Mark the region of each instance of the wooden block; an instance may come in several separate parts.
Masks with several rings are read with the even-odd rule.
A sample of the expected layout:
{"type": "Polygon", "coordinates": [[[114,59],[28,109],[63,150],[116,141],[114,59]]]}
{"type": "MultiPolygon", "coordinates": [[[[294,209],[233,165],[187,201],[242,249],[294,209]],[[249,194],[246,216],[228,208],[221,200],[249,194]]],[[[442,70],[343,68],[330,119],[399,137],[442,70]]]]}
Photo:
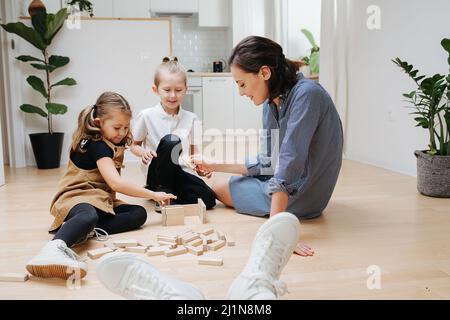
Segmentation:
{"type": "Polygon", "coordinates": [[[194,240],[199,239],[200,239],[199,235],[194,233],[192,233],[192,234],[184,236],[183,238],[182,236],[182,244],[186,244],[194,240]]]}
{"type": "Polygon", "coordinates": [[[107,241],[103,244],[105,248],[106,247],[107,247],[113,250],[113,251],[117,250],[117,248],[112,241],[107,241]]]}
{"type": "Polygon", "coordinates": [[[198,233],[204,236],[207,236],[214,233],[214,229],[212,228],[206,228],[199,232],[198,233]]]}
{"type": "Polygon", "coordinates": [[[147,241],[143,240],[145,241],[139,241],[138,244],[140,246],[148,248],[152,247],[156,247],[160,246],[160,244],[154,241],[147,241]]]}
{"type": "Polygon", "coordinates": [[[198,208],[198,203],[196,204],[183,205],[184,209],[184,212],[185,216],[197,216],[199,215],[198,208]]]}
{"type": "Polygon", "coordinates": [[[202,242],[203,251],[205,252],[208,251],[208,243],[207,239],[203,239],[202,242]]]}
{"type": "Polygon", "coordinates": [[[158,240],[160,241],[157,241],[160,245],[165,246],[167,246],[171,248],[172,249],[176,248],[177,246],[177,244],[175,243],[164,241],[158,240]]]}
{"type": "Polygon", "coordinates": [[[161,246],[159,247],[153,247],[148,250],[147,253],[148,256],[153,256],[164,255],[165,252],[172,249],[166,246],[161,246]]]}
{"type": "Polygon", "coordinates": [[[5,282],[24,282],[30,279],[28,274],[20,273],[1,273],[0,276],[0,281],[5,282]]]}
{"type": "Polygon", "coordinates": [[[186,245],[185,247],[188,251],[190,253],[194,255],[199,256],[203,254],[203,248],[201,247],[195,247],[186,245]]]}
{"type": "Polygon", "coordinates": [[[127,246],[126,251],[136,253],[146,253],[147,251],[147,247],[141,246],[137,246],[135,247],[128,247],[127,246]]]}
{"type": "Polygon", "coordinates": [[[187,243],[186,244],[187,246],[191,246],[195,247],[200,246],[203,244],[203,240],[200,238],[198,238],[194,240],[187,243]]]}
{"type": "Polygon", "coordinates": [[[113,250],[108,247],[103,247],[103,248],[91,250],[87,252],[88,257],[95,260],[96,259],[97,259],[108,253],[114,252],[114,250],[113,250]]]}
{"type": "Polygon", "coordinates": [[[209,238],[212,242],[215,242],[221,240],[215,232],[214,234],[210,235],[209,238]]]}
{"type": "Polygon", "coordinates": [[[166,257],[169,257],[183,254],[187,253],[187,249],[184,247],[177,247],[179,248],[169,250],[164,253],[166,257]]]}
{"type": "Polygon", "coordinates": [[[198,212],[200,221],[203,224],[207,223],[206,208],[206,206],[201,198],[199,198],[198,200],[198,204],[199,210],[198,208],[199,214],[198,212]]]}
{"type": "Polygon", "coordinates": [[[220,258],[211,257],[204,256],[200,258],[199,259],[198,261],[200,265],[207,265],[218,266],[222,266],[223,264],[223,260],[224,259],[220,258]]]}
{"type": "Polygon", "coordinates": [[[221,230],[217,230],[216,233],[219,239],[222,240],[226,241],[226,239],[225,235],[221,230]]]}
{"type": "Polygon", "coordinates": [[[165,212],[166,216],[166,220],[165,218],[166,223],[165,225],[167,226],[184,225],[184,208],[182,207],[169,207],[171,208],[166,208],[165,212]]]}
{"type": "Polygon", "coordinates": [[[177,244],[178,237],[176,236],[170,236],[158,235],[157,237],[157,241],[162,241],[169,242],[175,244],[177,244]]]}
{"type": "Polygon", "coordinates": [[[226,236],[226,240],[227,246],[235,246],[235,241],[232,237],[228,236],[226,236]]]}
{"type": "Polygon", "coordinates": [[[138,246],[138,241],[133,239],[129,239],[125,240],[116,240],[113,242],[116,247],[122,248],[138,246]]]}
{"type": "Polygon", "coordinates": [[[221,240],[214,242],[209,245],[208,246],[208,250],[211,250],[216,251],[225,246],[226,242],[222,240],[221,240]]]}

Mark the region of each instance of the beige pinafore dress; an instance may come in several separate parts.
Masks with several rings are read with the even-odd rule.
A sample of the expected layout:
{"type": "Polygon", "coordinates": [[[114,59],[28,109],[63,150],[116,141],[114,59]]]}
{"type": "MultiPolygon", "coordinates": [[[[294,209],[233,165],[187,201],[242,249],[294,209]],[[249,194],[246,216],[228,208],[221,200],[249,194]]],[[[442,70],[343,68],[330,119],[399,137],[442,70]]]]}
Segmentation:
{"type": "MultiPolygon", "coordinates": [[[[52,202],[50,210],[54,217],[54,221],[50,227],[49,232],[55,231],[63,224],[71,209],[76,205],[82,203],[87,203],[105,212],[115,215],[114,208],[127,203],[115,198],[115,194],[105,181],[98,168],[90,170],[86,170],[79,168],[69,159],[67,170],[60,182],[58,191],[52,202]]],[[[124,167],[123,164],[124,154],[126,146],[117,146],[105,139],[102,140],[113,150],[113,159],[115,166],[120,174],[120,169],[124,167]]]]}

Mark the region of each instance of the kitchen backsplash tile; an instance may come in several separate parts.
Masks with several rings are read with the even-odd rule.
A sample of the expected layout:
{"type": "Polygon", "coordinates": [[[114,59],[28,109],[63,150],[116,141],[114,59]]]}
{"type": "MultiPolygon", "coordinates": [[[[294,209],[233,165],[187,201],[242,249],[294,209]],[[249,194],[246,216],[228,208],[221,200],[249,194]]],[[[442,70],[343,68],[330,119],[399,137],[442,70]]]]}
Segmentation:
{"type": "Polygon", "coordinates": [[[190,17],[172,17],[172,33],[173,55],[178,57],[180,61],[186,69],[192,69],[197,72],[212,72],[213,61],[221,59],[227,59],[230,50],[228,44],[228,30],[224,30],[202,29],[198,27],[198,16],[195,15],[190,17]]]}

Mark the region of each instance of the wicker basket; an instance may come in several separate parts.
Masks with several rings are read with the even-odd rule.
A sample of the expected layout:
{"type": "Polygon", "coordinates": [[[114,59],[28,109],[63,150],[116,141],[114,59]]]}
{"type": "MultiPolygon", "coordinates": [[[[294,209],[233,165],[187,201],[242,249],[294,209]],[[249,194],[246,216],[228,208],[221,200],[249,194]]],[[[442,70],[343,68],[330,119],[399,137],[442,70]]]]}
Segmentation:
{"type": "Polygon", "coordinates": [[[450,197],[450,156],[432,156],[423,151],[415,151],[415,155],[417,159],[417,187],[419,192],[424,195],[433,197],[448,198],[450,197]]]}

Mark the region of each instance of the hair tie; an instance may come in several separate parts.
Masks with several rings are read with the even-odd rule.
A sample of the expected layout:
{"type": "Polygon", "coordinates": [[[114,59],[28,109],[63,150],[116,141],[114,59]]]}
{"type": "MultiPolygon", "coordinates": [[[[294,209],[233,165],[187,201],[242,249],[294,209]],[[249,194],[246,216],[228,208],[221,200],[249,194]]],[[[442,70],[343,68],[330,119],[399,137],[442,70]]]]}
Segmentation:
{"type": "Polygon", "coordinates": [[[92,115],[93,119],[95,119],[97,115],[97,106],[95,103],[92,107],[92,115]]]}

